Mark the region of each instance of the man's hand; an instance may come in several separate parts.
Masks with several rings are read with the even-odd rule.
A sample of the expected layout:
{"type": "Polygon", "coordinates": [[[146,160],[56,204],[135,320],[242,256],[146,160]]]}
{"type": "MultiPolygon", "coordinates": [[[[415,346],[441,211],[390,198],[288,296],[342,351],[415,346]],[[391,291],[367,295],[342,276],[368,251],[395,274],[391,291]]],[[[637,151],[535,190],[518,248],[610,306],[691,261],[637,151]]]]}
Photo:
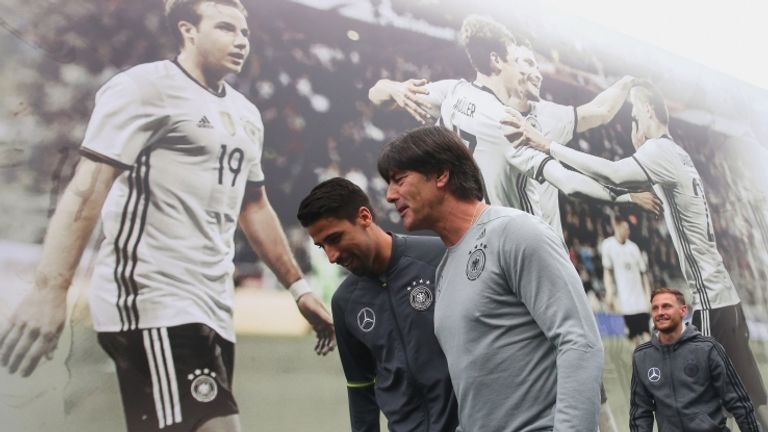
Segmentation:
{"type": "Polygon", "coordinates": [[[66,317],[66,291],[54,289],[35,289],[24,298],[10,319],[0,331],[0,366],[7,367],[10,374],[14,374],[17,370],[21,370],[21,376],[26,377],[32,374],[44,356],[50,358],[56,347],[63,328],[66,317]]]}
{"type": "Polygon", "coordinates": [[[301,296],[297,301],[297,305],[301,313],[310,324],[315,332],[317,339],[317,343],[315,347],[315,352],[319,355],[325,355],[334,350],[336,345],[334,325],[330,314],[322,303],[314,293],[308,293],[301,296]]]}
{"type": "Polygon", "coordinates": [[[632,202],[636,204],[645,210],[654,214],[657,218],[661,217],[663,210],[663,204],[659,198],[652,192],[641,192],[639,193],[630,193],[630,198],[632,202]]]}
{"type": "Polygon", "coordinates": [[[426,124],[434,121],[432,117],[429,113],[429,105],[420,99],[420,95],[426,95],[430,92],[424,87],[428,81],[424,79],[410,79],[401,83],[395,82],[392,83],[391,92],[391,97],[399,107],[404,109],[421,124],[426,124]]]}
{"type": "Polygon", "coordinates": [[[522,145],[526,145],[549,155],[551,141],[533,126],[527,122],[523,116],[517,110],[507,107],[505,110],[506,115],[501,119],[502,131],[509,141],[514,147],[518,147],[522,145]]]}

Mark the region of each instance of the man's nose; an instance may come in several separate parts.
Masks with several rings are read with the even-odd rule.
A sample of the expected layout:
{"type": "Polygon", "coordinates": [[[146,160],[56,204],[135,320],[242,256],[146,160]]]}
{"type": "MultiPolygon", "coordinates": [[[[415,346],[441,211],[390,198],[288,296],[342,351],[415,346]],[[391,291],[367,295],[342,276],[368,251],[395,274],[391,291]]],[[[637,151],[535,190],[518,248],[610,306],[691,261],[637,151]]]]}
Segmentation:
{"type": "Polygon", "coordinates": [[[394,185],[390,184],[389,184],[387,188],[386,195],[386,200],[391,203],[395,202],[398,198],[399,196],[394,185]]]}
{"type": "Polygon", "coordinates": [[[340,254],[335,248],[326,247],[325,250],[328,259],[330,263],[336,264],[339,258],[340,254]]]}

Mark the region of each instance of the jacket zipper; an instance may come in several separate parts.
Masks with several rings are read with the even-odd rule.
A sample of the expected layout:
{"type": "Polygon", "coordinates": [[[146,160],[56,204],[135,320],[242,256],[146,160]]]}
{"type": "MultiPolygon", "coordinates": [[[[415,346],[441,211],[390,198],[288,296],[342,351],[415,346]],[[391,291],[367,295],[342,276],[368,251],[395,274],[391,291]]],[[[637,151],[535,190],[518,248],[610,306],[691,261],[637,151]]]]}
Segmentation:
{"type": "Polygon", "coordinates": [[[427,430],[431,430],[431,424],[429,410],[426,401],[426,397],[423,390],[413,375],[406,344],[399,322],[397,312],[393,298],[393,294],[389,288],[388,290],[388,281],[382,281],[382,286],[387,292],[390,305],[394,319],[395,324],[404,354],[407,371],[414,386],[420,394],[427,424],[427,430]]]}
{"type": "MultiPolygon", "coordinates": [[[[674,374],[670,373],[669,376],[672,389],[673,397],[674,402],[675,400],[675,406],[676,416],[680,423],[680,430],[683,432],[686,430],[684,423],[683,423],[681,414],[679,408],[679,402],[676,393],[674,374]]],[[[671,364],[671,357],[668,349],[663,348],[666,370],[673,371],[671,364]]]]}

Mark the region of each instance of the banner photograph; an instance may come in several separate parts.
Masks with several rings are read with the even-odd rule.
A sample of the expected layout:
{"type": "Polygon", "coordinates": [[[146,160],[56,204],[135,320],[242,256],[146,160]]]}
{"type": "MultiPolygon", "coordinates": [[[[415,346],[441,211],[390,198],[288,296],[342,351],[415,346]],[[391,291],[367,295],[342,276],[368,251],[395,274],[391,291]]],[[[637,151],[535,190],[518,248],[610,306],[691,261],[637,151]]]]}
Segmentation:
{"type": "Polygon", "coordinates": [[[422,0],[167,0],[10,2],[0,6],[3,96],[0,106],[0,276],[0,420],[3,431],[510,431],[597,431],[768,430],[768,171],[768,69],[759,62],[760,6],[739,2],[726,13],[703,5],[695,22],[675,21],[698,2],[676,4],[585,1],[578,6],[554,2],[422,0]]]}

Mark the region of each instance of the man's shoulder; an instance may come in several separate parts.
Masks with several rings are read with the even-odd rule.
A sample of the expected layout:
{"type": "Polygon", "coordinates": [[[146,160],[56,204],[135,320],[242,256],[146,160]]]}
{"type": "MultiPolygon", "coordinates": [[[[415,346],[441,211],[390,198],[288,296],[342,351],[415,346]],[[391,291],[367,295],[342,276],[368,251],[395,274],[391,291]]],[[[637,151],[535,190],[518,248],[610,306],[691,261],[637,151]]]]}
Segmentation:
{"type": "Polygon", "coordinates": [[[117,74],[116,77],[121,76],[137,81],[151,81],[153,82],[162,81],[174,74],[176,66],[170,60],[161,60],[152,62],[139,64],[131,67],[117,74]]]}
{"type": "Polygon", "coordinates": [[[486,222],[489,230],[509,231],[523,235],[527,233],[537,235],[542,231],[553,230],[545,221],[539,217],[517,209],[509,207],[500,207],[492,206],[486,222]]]}
{"type": "Polygon", "coordinates": [[[437,237],[431,236],[399,235],[395,235],[395,238],[403,242],[404,256],[423,261],[432,262],[439,259],[444,253],[446,248],[441,239],[437,237]]]}
{"type": "Polygon", "coordinates": [[[252,102],[244,95],[229,84],[225,82],[226,93],[227,97],[237,104],[240,109],[247,109],[256,113],[261,121],[260,113],[256,105],[252,102]]]}
{"type": "Polygon", "coordinates": [[[570,105],[565,105],[543,99],[532,103],[534,108],[537,113],[545,115],[552,115],[561,114],[573,115],[574,107],[570,105]]]}
{"type": "Polygon", "coordinates": [[[332,296],[332,302],[338,306],[344,306],[356,291],[375,282],[370,277],[360,276],[353,274],[349,274],[340,284],[332,296]]]}
{"type": "Polygon", "coordinates": [[[632,355],[636,358],[641,355],[645,353],[652,352],[654,348],[654,344],[650,341],[649,341],[642,343],[635,348],[632,355]]]}
{"type": "Polygon", "coordinates": [[[146,63],[138,64],[115,74],[102,85],[100,92],[114,92],[116,89],[118,95],[126,92],[139,94],[145,97],[149,94],[153,94],[167,87],[164,83],[173,78],[175,65],[171,61],[165,60],[146,63]]]}

